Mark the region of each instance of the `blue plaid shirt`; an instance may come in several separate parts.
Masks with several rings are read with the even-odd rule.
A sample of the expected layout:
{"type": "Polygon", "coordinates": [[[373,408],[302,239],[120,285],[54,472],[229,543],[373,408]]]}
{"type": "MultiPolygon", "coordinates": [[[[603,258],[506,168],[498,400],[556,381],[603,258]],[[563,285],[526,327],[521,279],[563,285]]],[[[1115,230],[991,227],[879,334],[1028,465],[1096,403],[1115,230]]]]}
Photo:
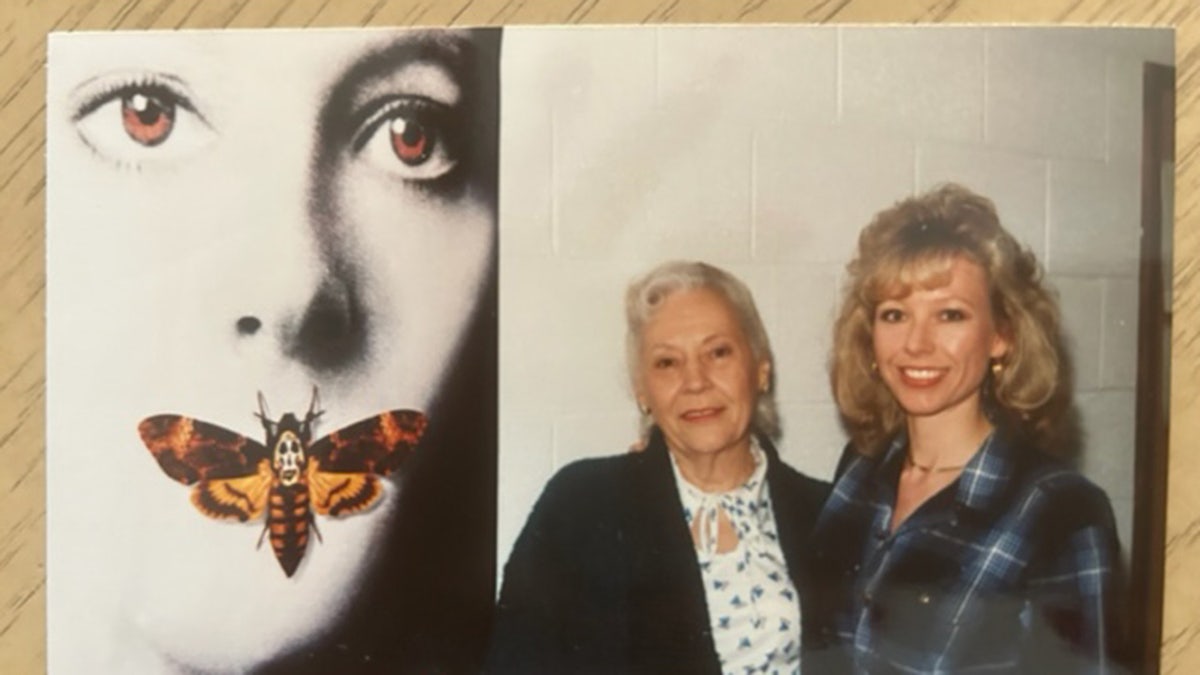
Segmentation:
{"type": "Polygon", "coordinates": [[[1103,492],[1069,467],[997,431],[985,441],[956,481],[924,503],[891,533],[889,526],[908,441],[898,437],[881,457],[869,458],[848,449],[839,468],[839,478],[817,524],[813,541],[814,599],[806,631],[806,672],[928,673],[1007,672],[1031,673],[1120,672],[1110,656],[1118,640],[1119,556],[1111,505],[1103,492]]]}

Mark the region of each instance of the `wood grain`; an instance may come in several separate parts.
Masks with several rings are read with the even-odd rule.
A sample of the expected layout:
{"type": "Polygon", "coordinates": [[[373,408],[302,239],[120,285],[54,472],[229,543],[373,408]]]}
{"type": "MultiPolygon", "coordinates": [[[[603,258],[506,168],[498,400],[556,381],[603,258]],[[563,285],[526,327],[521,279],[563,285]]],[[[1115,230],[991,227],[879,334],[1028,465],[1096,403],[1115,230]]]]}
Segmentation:
{"type": "Polygon", "coordinates": [[[45,468],[43,464],[45,384],[44,315],[44,93],[45,34],[54,30],[426,24],[713,22],[1058,22],[1100,24],[1171,25],[1177,27],[1178,128],[1171,451],[1168,496],[1166,595],[1164,614],[1163,673],[1200,673],[1200,580],[1192,570],[1200,563],[1200,492],[1190,482],[1200,478],[1200,454],[1190,451],[1190,443],[1200,439],[1200,416],[1194,414],[1200,394],[1200,228],[1195,221],[1200,201],[1200,168],[1197,164],[1200,132],[1200,13],[1194,0],[918,0],[565,0],[361,0],[5,0],[0,11],[0,264],[0,673],[33,673],[45,671],[45,468]]]}

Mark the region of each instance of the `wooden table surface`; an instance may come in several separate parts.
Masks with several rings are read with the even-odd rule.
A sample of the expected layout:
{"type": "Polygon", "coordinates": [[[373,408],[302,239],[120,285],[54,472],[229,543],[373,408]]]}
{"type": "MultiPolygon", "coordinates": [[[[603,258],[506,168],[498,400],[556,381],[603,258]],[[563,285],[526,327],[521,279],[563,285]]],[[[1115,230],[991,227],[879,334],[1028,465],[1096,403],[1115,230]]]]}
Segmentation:
{"type": "Polygon", "coordinates": [[[3,0],[0,10],[0,296],[0,673],[35,673],[45,671],[45,523],[44,416],[45,386],[44,313],[44,72],[46,32],[60,30],[429,24],[712,22],[1050,22],[1176,26],[1178,101],[1172,410],[1163,655],[1163,673],[1200,673],[1200,574],[1200,492],[1190,482],[1200,478],[1200,454],[1189,450],[1200,437],[1200,415],[1195,414],[1200,388],[1200,228],[1195,216],[1200,200],[1200,167],[1195,160],[1200,144],[1200,82],[1200,4],[1193,0],[882,0],[194,0],[3,0]]]}

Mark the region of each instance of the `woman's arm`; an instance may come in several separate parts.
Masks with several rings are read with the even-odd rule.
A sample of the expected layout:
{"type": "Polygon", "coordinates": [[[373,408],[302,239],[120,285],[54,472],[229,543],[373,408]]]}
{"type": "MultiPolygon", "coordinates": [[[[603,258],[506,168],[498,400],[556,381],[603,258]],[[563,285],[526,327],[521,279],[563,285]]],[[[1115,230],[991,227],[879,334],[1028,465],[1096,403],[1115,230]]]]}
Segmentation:
{"type": "Polygon", "coordinates": [[[1052,551],[1045,564],[1032,572],[1028,584],[1031,615],[1030,648],[1027,652],[1031,666],[1052,668],[1043,672],[1118,673],[1128,672],[1120,657],[1125,639],[1125,582],[1111,506],[1106,495],[1099,488],[1082,481],[1051,502],[1054,506],[1043,514],[1046,523],[1040,543],[1052,551]]]}
{"type": "Polygon", "coordinates": [[[532,511],[504,567],[502,587],[496,610],[494,627],[485,672],[490,673],[533,673],[552,672],[558,664],[557,646],[560,642],[555,618],[563,612],[562,603],[570,585],[570,561],[563,558],[564,550],[568,548],[566,525],[564,477],[560,473],[550,481],[532,511]]]}
{"type": "Polygon", "coordinates": [[[613,537],[612,516],[613,498],[604,496],[611,460],[591,460],[568,466],[552,478],[534,507],[506,565],[485,672],[490,673],[536,674],[541,673],[603,672],[606,665],[615,665],[624,652],[614,648],[621,626],[612,609],[625,595],[613,586],[622,576],[613,561],[619,557],[613,537]]]}

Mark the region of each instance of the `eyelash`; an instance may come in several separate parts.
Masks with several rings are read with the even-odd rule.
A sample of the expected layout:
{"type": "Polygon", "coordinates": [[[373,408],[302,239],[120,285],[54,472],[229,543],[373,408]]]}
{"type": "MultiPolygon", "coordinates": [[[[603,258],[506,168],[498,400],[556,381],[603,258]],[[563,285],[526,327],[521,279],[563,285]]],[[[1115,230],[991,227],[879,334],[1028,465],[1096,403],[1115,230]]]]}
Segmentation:
{"type": "MultiPolygon", "coordinates": [[[[712,359],[722,359],[733,355],[733,346],[723,344],[714,347],[707,353],[712,359]]],[[[677,359],[670,357],[661,357],[653,360],[652,364],[655,369],[667,369],[673,367],[678,363],[677,359]]]]}
{"type": "Polygon", "coordinates": [[[369,104],[356,117],[350,144],[352,153],[376,164],[380,169],[395,175],[411,185],[421,189],[433,189],[454,178],[463,163],[463,151],[458,145],[461,136],[455,108],[427,97],[403,95],[386,97],[369,104]],[[407,126],[399,133],[407,133],[409,123],[420,137],[412,142],[421,144],[421,154],[409,160],[401,156],[401,149],[396,147],[396,138],[390,139],[387,149],[390,153],[385,160],[376,146],[386,139],[377,139],[380,133],[396,134],[396,130],[387,127],[397,120],[403,120],[407,126]]]}
{"type": "Polygon", "coordinates": [[[178,86],[170,83],[169,79],[152,73],[143,73],[116,79],[111,79],[99,84],[97,89],[87,93],[82,101],[76,107],[76,111],[72,118],[72,122],[77,122],[109,102],[138,93],[164,98],[192,113],[202,117],[191,100],[178,86]]]}
{"type": "MultiPolygon", "coordinates": [[[[885,308],[878,311],[876,320],[886,323],[895,323],[905,318],[905,314],[901,310],[893,308],[885,308]]],[[[942,321],[951,322],[956,322],[965,320],[969,318],[968,313],[961,309],[953,308],[939,310],[938,316],[942,321]]]]}
{"type": "Polygon", "coordinates": [[[137,73],[105,77],[85,88],[78,97],[71,120],[84,144],[98,157],[112,163],[119,168],[139,171],[151,163],[172,163],[201,150],[214,138],[215,132],[188,94],[185,87],[173,77],[152,73],[137,73]],[[142,112],[149,113],[150,119],[142,118],[142,112]],[[139,98],[144,108],[138,109],[139,98]]]}
{"type": "Polygon", "coordinates": [[[877,313],[876,320],[886,323],[893,323],[898,321],[903,318],[903,314],[900,310],[893,308],[886,308],[878,311],[877,313]]]}

